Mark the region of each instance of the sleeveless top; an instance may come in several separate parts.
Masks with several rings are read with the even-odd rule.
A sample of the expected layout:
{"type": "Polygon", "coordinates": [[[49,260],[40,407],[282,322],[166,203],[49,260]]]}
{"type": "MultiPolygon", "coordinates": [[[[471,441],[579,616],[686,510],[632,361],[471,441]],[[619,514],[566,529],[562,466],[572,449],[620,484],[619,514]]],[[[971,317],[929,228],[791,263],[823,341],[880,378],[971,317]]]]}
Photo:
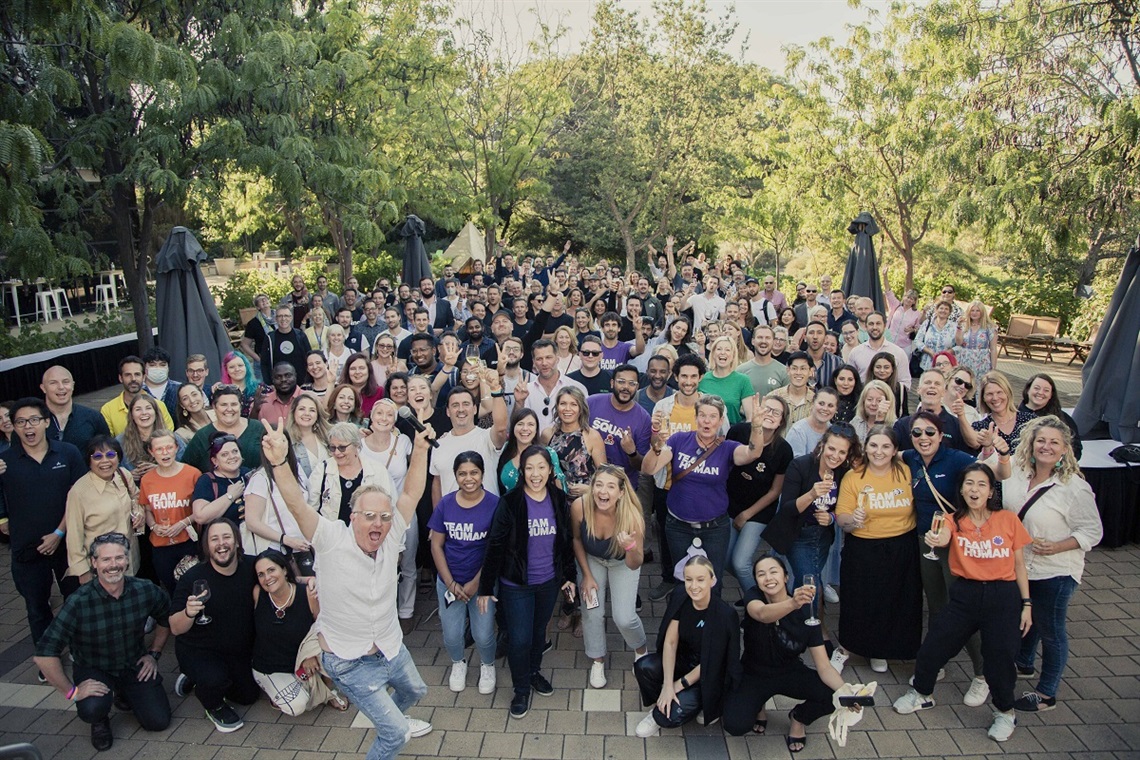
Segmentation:
{"type": "Polygon", "coordinates": [[[297,584],[294,602],[284,610],[284,617],[278,618],[269,594],[262,589],[254,610],[254,622],[255,638],[251,663],[253,670],[268,674],[293,672],[297,653],[314,622],[304,587],[297,584]]]}
{"type": "Polygon", "coordinates": [[[586,447],[583,430],[568,433],[559,431],[554,433],[549,443],[551,448],[556,452],[568,482],[577,485],[586,484],[597,468],[586,447]]]}
{"type": "Polygon", "coordinates": [[[585,521],[580,522],[580,538],[587,555],[602,559],[617,559],[612,554],[611,540],[598,538],[594,536],[589,532],[585,521]]]}

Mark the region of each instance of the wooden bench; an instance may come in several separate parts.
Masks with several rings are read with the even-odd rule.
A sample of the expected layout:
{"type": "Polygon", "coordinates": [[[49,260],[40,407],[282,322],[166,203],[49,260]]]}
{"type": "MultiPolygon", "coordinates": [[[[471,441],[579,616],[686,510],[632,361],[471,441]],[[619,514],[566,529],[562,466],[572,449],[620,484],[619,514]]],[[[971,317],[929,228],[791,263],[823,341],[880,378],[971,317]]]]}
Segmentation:
{"type": "Polygon", "coordinates": [[[1087,359],[1088,354],[1095,343],[1101,325],[1098,321],[1092,328],[1087,340],[1083,341],[1075,341],[1070,338],[1061,338],[1055,341],[1056,347],[1061,348],[1071,349],[1073,354],[1067,365],[1072,365],[1075,361],[1079,360],[1083,362],[1087,359]]]}
{"type": "Polygon", "coordinates": [[[232,346],[236,349],[240,348],[240,343],[241,339],[244,335],[245,326],[256,315],[258,310],[254,307],[246,307],[239,310],[239,323],[232,329],[227,332],[232,346]]]}
{"type": "Polygon", "coordinates": [[[1008,327],[998,338],[1001,349],[1009,356],[1009,345],[1020,350],[1022,360],[1033,360],[1033,349],[1040,348],[1044,350],[1044,361],[1051,361],[1060,328],[1060,319],[1055,317],[1047,317],[1019,314],[1011,315],[1008,327]]]}

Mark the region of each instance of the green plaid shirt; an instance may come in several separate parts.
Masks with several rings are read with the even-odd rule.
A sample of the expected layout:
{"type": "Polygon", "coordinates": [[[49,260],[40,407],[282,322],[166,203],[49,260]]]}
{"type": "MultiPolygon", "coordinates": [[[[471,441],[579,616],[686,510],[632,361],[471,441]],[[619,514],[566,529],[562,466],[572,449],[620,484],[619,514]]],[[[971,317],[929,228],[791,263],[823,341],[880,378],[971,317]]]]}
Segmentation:
{"type": "Polygon", "coordinates": [[[96,578],[69,596],[36,647],[36,656],[59,657],[69,647],[77,664],[115,674],[135,669],[139,658],[145,654],[144,628],[147,617],[153,617],[159,625],[167,627],[170,602],[166,593],[152,582],[127,576],[122,594],[117,599],[108,594],[96,578]]]}

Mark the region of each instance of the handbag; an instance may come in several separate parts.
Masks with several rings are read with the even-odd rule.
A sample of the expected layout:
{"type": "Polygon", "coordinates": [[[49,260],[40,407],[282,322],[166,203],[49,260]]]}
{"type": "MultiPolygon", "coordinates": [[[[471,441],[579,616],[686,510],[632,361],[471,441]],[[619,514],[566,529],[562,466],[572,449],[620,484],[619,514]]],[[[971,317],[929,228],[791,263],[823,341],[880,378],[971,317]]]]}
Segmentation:
{"type": "Polygon", "coordinates": [[[1018,514],[1018,518],[1023,522],[1026,514],[1033,505],[1052,488],[1053,488],[1055,484],[1051,484],[1042,488],[1041,488],[1030,497],[1021,508],[1018,514]]]}
{"type": "MultiPolygon", "coordinates": [[[[909,362],[909,366],[911,377],[916,378],[920,376],[922,372],[921,361],[923,356],[925,355],[922,347],[915,347],[912,351],[909,362]]],[[[925,320],[925,327],[928,329],[930,325],[930,319],[925,320]]]]}
{"type": "MultiPolygon", "coordinates": [[[[315,576],[315,557],[312,550],[295,550],[282,543],[281,548],[286,557],[288,563],[296,578],[315,576]]],[[[272,484],[270,484],[269,499],[278,520],[279,527],[283,527],[281,515],[274,496],[272,484]]]]}

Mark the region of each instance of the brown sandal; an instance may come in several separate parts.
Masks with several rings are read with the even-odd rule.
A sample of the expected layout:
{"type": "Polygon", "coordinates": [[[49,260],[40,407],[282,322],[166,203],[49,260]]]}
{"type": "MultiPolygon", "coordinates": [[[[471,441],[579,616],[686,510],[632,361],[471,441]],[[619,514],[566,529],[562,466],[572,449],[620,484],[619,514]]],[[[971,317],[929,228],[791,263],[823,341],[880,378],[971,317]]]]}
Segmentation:
{"type": "Polygon", "coordinates": [[[341,712],[347,711],[350,705],[347,699],[338,693],[333,691],[333,695],[326,703],[327,706],[341,712]]]}

